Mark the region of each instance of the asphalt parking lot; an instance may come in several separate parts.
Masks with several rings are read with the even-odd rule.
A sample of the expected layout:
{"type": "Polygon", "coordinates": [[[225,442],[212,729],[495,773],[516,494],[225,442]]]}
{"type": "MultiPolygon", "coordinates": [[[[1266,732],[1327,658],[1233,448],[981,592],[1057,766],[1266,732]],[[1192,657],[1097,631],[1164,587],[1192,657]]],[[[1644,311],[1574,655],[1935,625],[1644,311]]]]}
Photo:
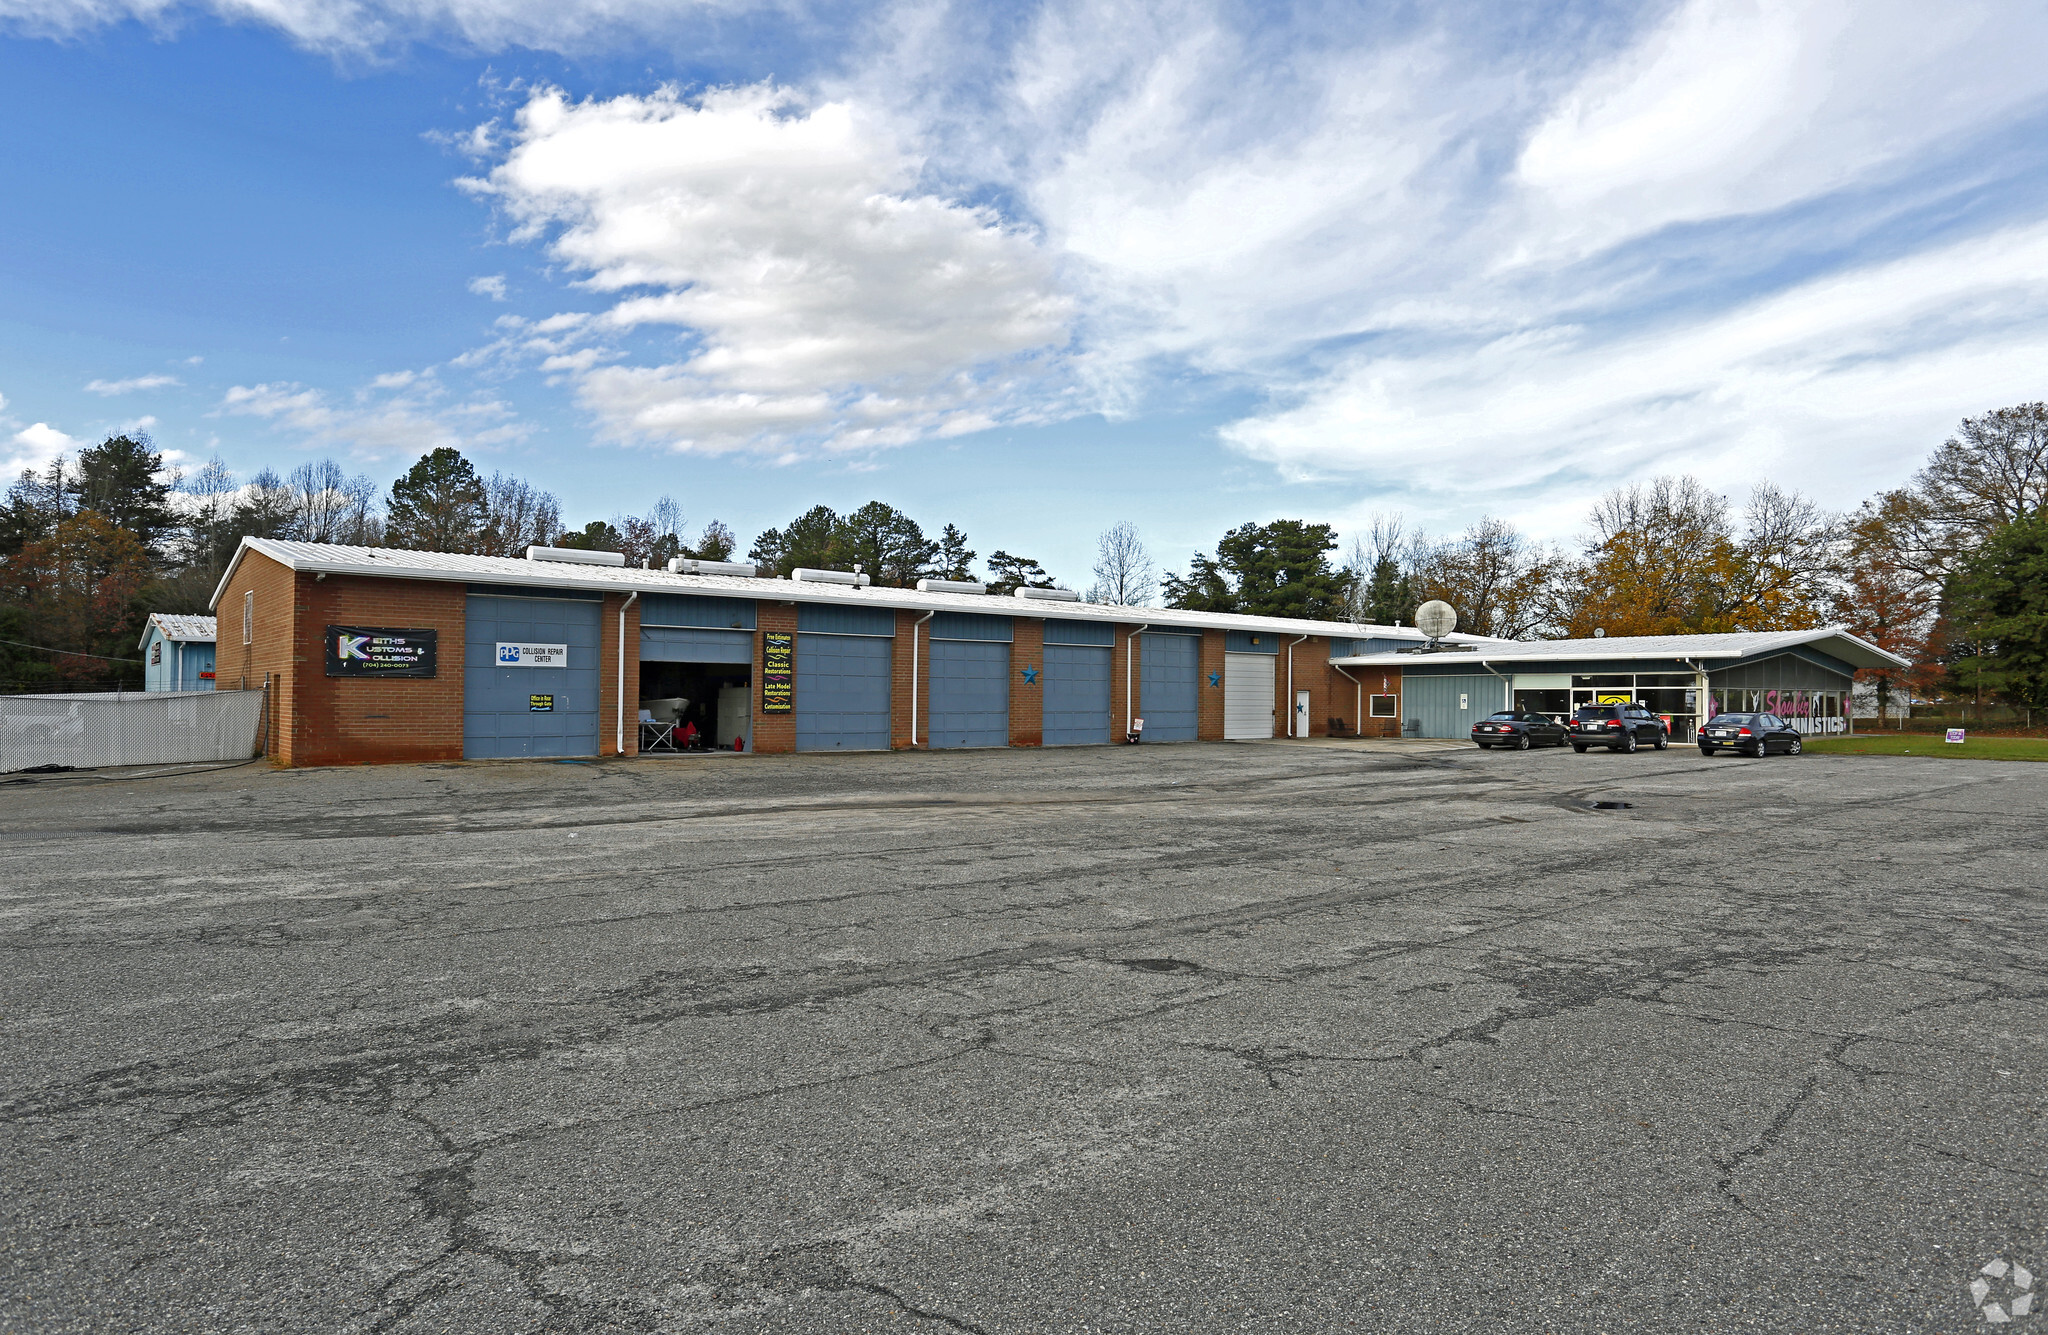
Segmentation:
{"type": "Polygon", "coordinates": [[[1964,1331],[2028,1297],[2016,1266],[2048,1274],[2047,766],[1828,756],[1704,760],[1690,747],[1620,757],[1400,744],[1277,744],[268,772],[0,786],[1,1026],[8,1056],[0,1083],[0,1329],[10,1332],[479,1332],[1964,1331]]]}

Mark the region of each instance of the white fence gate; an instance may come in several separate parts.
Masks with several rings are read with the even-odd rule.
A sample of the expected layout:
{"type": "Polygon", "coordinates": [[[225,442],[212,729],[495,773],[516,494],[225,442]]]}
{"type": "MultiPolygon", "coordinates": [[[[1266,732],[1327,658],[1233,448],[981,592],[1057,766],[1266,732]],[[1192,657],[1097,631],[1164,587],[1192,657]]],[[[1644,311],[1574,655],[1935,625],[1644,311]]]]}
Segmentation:
{"type": "Polygon", "coordinates": [[[256,754],[264,691],[230,691],[125,693],[17,696],[0,696],[0,773],[48,765],[88,768],[248,759],[256,754]]]}

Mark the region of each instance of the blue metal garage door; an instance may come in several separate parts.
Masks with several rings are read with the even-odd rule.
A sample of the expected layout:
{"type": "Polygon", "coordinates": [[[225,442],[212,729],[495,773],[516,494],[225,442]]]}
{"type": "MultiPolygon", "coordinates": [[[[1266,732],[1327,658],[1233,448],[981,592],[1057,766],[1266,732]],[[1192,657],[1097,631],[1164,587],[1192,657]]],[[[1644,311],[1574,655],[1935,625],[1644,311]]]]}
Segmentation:
{"type": "Polygon", "coordinates": [[[1142,645],[1140,701],[1140,716],[1145,720],[1144,741],[1194,741],[1198,735],[1197,706],[1200,639],[1195,636],[1147,633],[1139,637],[1142,645]]]}
{"type": "Polygon", "coordinates": [[[468,758],[587,756],[599,753],[600,603],[590,600],[471,595],[467,599],[464,663],[464,755],[468,758]],[[499,642],[568,645],[567,667],[500,667],[495,660],[499,642]]]}
{"type": "Polygon", "coordinates": [[[883,637],[799,632],[797,637],[795,675],[796,750],[801,751],[846,750],[887,750],[890,744],[890,685],[893,639],[883,637]]]}
{"type": "Polygon", "coordinates": [[[1010,645],[1004,642],[935,640],[930,643],[930,711],[928,725],[929,745],[934,748],[986,747],[1008,746],[1010,645]]]}
{"type": "Polygon", "coordinates": [[[1047,644],[1044,648],[1042,744],[1049,746],[1066,745],[1106,744],[1111,740],[1112,704],[1111,647],[1047,644]]]}

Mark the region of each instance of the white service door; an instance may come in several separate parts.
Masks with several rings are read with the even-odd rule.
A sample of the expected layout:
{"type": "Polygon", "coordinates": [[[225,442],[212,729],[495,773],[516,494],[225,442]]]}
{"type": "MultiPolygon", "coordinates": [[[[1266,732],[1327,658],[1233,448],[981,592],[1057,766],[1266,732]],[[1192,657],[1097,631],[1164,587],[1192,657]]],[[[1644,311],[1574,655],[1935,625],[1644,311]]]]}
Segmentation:
{"type": "Polygon", "coordinates": [[[1310,725],[1309,714],[1311,697],[1309,692],[1305,690],[1296,692],[1292,737],[1306,737],[1310,735],[1310,725]]]}
{"type": "Polygon", "coordinates": [[[1228,739],[1271,739],[1275,734],[1275,673],[1276,655],[1244,653],[1225,653],[1225,704],[1224,737],[1228,739]]]}

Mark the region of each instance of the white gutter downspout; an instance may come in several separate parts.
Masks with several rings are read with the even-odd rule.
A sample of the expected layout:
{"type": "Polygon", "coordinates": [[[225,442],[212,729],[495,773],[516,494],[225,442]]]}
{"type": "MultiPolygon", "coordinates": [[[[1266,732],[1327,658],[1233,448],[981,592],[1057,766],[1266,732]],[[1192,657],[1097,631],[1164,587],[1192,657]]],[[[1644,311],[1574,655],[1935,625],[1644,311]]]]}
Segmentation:
{"type": "Polygon", "coordinates": [[[625,639],[626,612],[637,600],[640,593],[636,590],[629,594],[621,606],[619,615],[617,687],[617,720],[616,753],[622,757],[624,753],[624,697],[626,650],[625,639]]]}
{"type": "Polygon", "coordinates": [[[1513,706],[1511,680],[1504,674],[1499,673],[1490,663],[1482,659],[1479,664],[1493,675],[1504,681],[1504,701],[1503,708],[1512,710],[1513,706]]]}
{"type": "Polygon", "coordinates": [[[1131,733],[1134,717],[1134,672],[1137,652],[1136,637],[1149,628],[1149,623],[1144,623],[1130,633],[1127,639],[1127,663],[1126,738],[1131,733]]]}
{"type": "Polygon", "coordinates": [[[919,655],[918,630],[935,616],[935,610],[928,612],[914,623],[912,639],[913,647],[912,677],[910,703],[910,748],[916,750],[918,733],[919,655]]]}
{"type": "Polygon", "coordinates": [[[1295,731],[1296,715],[1297,710],[1293,686],[1294,676],[1293,652],[1296,647],[1311,636],[1305,634],[1287,646],[1287,696],[1289,707],[1289,731],[1287,735],[1291,738],[1300,735],[1295,731]]]}
{"type": "Polygon", "coordinates": [[[176,660],[174,672],[174,692],[182,691],[184,647],[184,642],[177,642],[174,646],[176,650],[176,660]]]}

